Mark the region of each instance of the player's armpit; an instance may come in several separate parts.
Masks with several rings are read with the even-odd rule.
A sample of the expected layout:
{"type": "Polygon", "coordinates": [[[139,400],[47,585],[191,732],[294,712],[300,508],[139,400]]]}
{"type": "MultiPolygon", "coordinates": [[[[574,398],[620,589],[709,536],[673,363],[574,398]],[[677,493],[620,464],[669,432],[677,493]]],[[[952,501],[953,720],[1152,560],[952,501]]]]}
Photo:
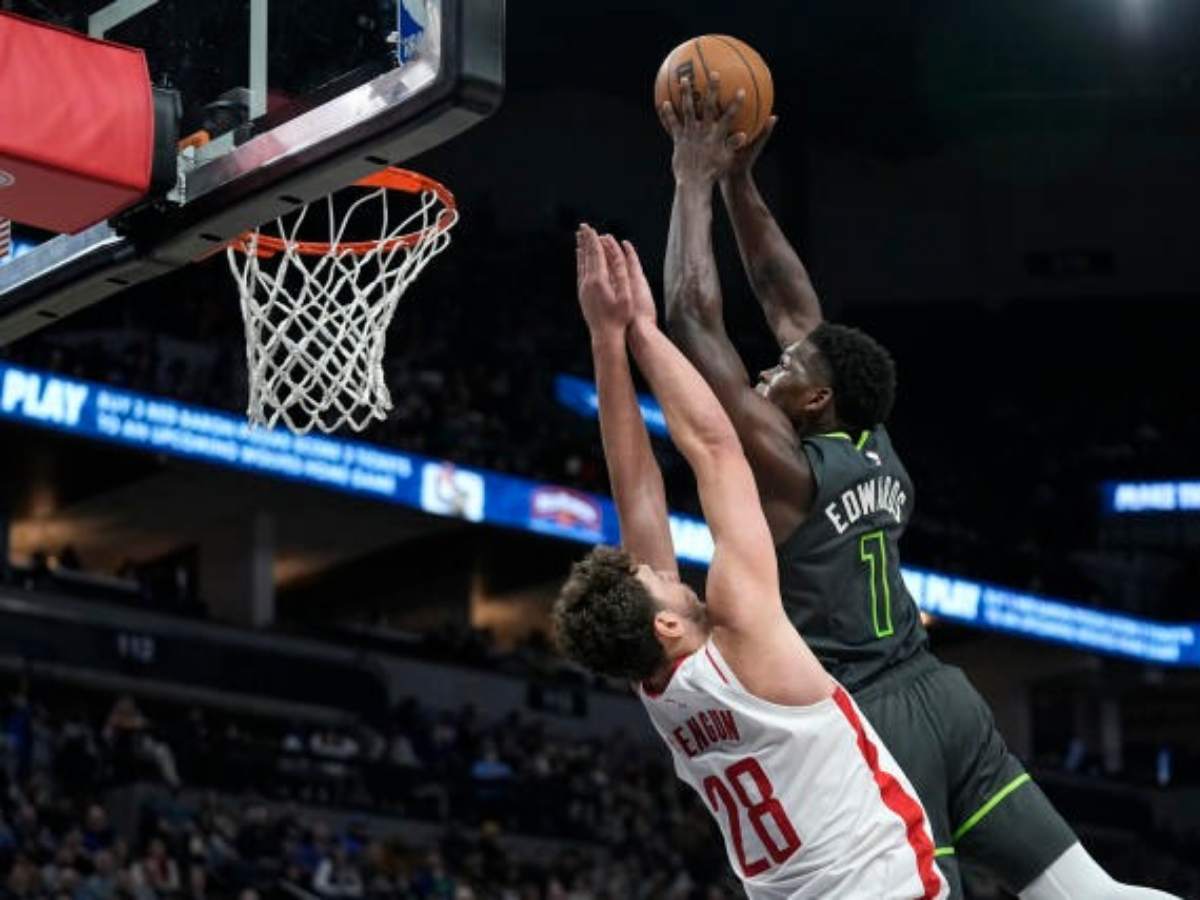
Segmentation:
{"type": "Polygon", "coordinates": [[[713,641],[744,689],[758,699],[783,706],[808,706],[829,699],[836,687],[836,683],[795,630],[785,615],[778,621],[768,620],[760,632],[735,631],[724,628],[713,628],[713,641]]]}

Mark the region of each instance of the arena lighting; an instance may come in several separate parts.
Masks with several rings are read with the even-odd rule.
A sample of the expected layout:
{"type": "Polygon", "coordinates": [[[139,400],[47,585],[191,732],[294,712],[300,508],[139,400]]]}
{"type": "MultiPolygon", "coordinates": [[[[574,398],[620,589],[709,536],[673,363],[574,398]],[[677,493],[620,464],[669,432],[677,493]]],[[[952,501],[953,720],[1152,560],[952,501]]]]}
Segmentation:
{"type": "MultiPolygon", "coordinates": [[[[585,543],[620,542],[615,509],[610,499],[559,486],[477,469],[346,439],[255,428],[236,415],[0,362],[0,418],[151,452],[282,478],[391,502],[439,516],[456,517],[585,543]]],[[[902,575],[922,611],[941,620],[1156,664],[1200,668],[1200,622],[1176,623],[1157,622],[917,568],[904,568],[902,575]]],[[[678,556],[684,562],[706,566],[713,553],[712,537],[702,520],[673,514],[669,521],[678,556]]]]}
{"type": "Polygon", "coordinates": [[[1102,484],[1102,507],[1104,512],[1110,514],[1163,514],[1200,513],[1200,480],[1182,480],[1176,481],[1122,482],[1109,481],[1102,484]]]}
{"type": "Polygon", "coordinates": [[[1127,30],[1143,34],[1151,25],[1152,8],[1155,4],[1155,0],[1118,0],[1118,12],[1122,23],[1127,30]]]}
{"type": "MultiPolygon", "coordinates": [[[[561,374],[556,376],[554,382],[556,399],[560,405],[586,418],[598,419],[599,409],[598,395],[594,383],[585,379],[561,374]]],[[[669,437],[665,416],[655,399],[645,395],[638,395],[637,400],[648,431],[652,434],[662,437],[669,437]]]]}
{"type": "Polygon", "coordinates": [[[1076,648],[1155,663],[1200,667],[1200,622],[1170,623],[1105,611],[1062,600],[911,567],[904,567],[901,572],[906,584],[921,610],[937,619],[1062,644],[1076,648]]]}

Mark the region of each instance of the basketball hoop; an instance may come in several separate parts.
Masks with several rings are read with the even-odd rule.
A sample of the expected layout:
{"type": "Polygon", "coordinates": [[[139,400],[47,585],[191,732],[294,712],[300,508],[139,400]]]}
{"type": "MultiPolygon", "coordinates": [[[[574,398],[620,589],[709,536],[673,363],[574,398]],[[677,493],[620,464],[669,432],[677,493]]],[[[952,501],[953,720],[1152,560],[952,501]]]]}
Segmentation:
{"type": "Polygon", "coordinates": [[[326,198],[329,241],[300,240],[310,203],[264,227],[243,233],[227,248],[227,256],[241,295],[249,376],[248,420],[253,424],[269,427],[281,422],[297,435],[316,429],[329,433],[346,425],[359,432],[376,419],[383,420],[393,406],[382,368],[388,326],[403,295],[428,262],[448,246],[458,214],[453,193],[430,177],[391,167],[356,181],[352,187],[372,189],[338,215],[332,195],[326,198]],[[345,240],[352,219],[368,217],[373,209],[381,220],[379,239],[345,240]],[[390,191],[415,195],[420,203],[417,210],[393,225],[387,204],[390,191]]]}

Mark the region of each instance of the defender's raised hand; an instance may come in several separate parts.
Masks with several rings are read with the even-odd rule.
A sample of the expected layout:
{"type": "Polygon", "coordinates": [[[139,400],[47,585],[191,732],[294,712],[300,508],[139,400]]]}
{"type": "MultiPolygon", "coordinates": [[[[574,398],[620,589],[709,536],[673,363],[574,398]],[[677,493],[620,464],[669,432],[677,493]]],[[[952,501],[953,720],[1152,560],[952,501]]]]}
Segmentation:
{"type": "Polygon", "coordinates": [[[633,315],[635,319],[645,318],[655,323],[657,317],[653,294],[642,268],[637,252],[631,242],[626,240],[621,242],[622,256],[622,262],[626,269],[629,287],[632,295],[633,315]]]}
{"type": "Polygon", "coordinates": [[[734,162],[736,153],[746,142],[745,132],[732,132],[732,122],[744,99],[744,91],[739,90],[734,100],[722,111],[718,107],[720,77],[718,71],[709,72],[707,93],[698,110],[693,95],[691,79],[682,78],[680,91],[682,111],[678,115],[671,102],[664,102],[659,110],[660,119],[674,142],[672,165],[676,180],[712,183],[723,176],[734,162]]]}
{"type": "MultiPolygon", "coordinates": [[[[583,223],[577,231],[577,289],[580,306],[589,328],[594,336],[611,336],[623,339],[624,331],[633,315],[633,302],[624,266],[611,266],[602,238],[589,226],[583,223]]],[[[612,243],[618,259],[622,256],[612,238],[606,236],[606,241],[612,243]]]]}
{"type": "Polygon", "coordinates": [[[653,295],[631,243],[627,241],[618,242],[610,235],[606,234],[599,237],[618,306],[629,310],[630,320],[642,318],[655,322],[657,318],[653,295]]]}

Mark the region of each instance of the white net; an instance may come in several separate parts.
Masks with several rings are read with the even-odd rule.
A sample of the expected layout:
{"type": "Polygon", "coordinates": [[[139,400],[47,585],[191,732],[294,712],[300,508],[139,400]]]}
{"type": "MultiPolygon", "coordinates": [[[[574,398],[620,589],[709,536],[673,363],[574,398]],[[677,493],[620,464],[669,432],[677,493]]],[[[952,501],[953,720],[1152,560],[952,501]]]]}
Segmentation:
{"type": "Polygon", "coordinates": [[[403,293],[430,260],[450,244],[450,229],[458,218],[455,208],[446,208],[434,189],[421,192],[417,210],[396,223],[388,208],[389,190],[379,186],[352,203],[338,219],[333,196],[325,199],[328,215],[327,246],[299,240],[310,205],[249,234],[226,252],[238,285],[245,327],[249,395],[247,413],[250,423],[268,427],[281,423],[298,435],[316,429],[327,433],[346,427],[360,432],[374,420],[384,419],[393,406],[383,370],[387,331],[403,293]],[[379,241],[363,242],[344,240],[356,221],[373,217],[381,224],[379,241]]]}

